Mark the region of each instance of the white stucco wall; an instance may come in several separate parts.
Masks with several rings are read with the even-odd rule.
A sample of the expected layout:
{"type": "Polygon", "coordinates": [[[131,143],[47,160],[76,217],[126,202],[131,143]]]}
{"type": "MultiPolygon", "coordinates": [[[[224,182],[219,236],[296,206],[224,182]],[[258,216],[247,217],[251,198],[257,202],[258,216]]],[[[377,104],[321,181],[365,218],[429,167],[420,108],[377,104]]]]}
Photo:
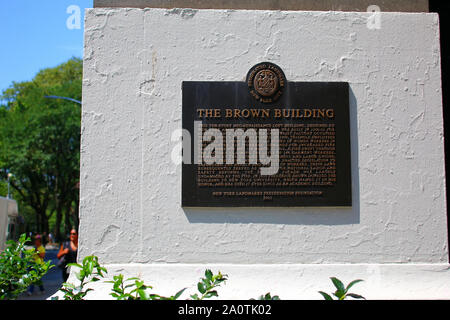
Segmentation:
{"type": "Polygon", "coordinates": [[[446,207],[438,19],[436,14],[382,13],[380,30],[367,28],[369,13],[331,12],[290,12],[166,9],[88,9],[86,13],[81,158],[80,255],[97,254],[104,263],[407,263],[444,263],[448,261],[446,207]],[[170,140],[173,131],[181,127],[181,82],[185,80],[242,81],[250,67],[261,61],[271,61],[282,67],[289,81],[348,81],[350,85],[353,208],[305,208],[181,209],[181,166],[171,162],[171,152],[176,143],[170,140]]]}
{"type": "MultiPolygon", "coordinates": [[[[206,266],[229,274],[230,280],[221,292],[221,297],[248,299],[269,291],[285,298],[320,298],[316,291],[331,288],[328,276],[338,276],[347,282],[356,278],[366,279],[359,291],[368,298],[450,298],[450,277],[448,257],[438,16],[434,14],[382,13],[380,30],[367,27],[370,14],[342,12],[290,12],[160,9],[90,9],[86,11],[82,123],[80,229],[79,258],[94,253],[111,271],[144,278],[165,294],[171,294],[182,287],[194,285],[206,266]],[[171,162],[173,130],[181,128],[181,82],[187,80],[243,81],[249,68],[261,61],[272,61],[282,68],[289,81],[346,81],[350,83],[350,95],[353,204],[352,208],[261,208],[181,209],[181,166],[171,162]]],[[[97,284],[106,290],[95,290],[94,298],[109,298],[106,284],[97,284]]]]}

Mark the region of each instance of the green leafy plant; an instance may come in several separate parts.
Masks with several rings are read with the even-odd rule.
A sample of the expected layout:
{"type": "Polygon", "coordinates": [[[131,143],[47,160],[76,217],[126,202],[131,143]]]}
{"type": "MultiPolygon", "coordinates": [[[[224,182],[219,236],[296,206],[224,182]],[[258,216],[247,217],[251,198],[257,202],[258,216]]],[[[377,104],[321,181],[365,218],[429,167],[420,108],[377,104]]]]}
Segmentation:
{"type": "Polygon", "coordinates": [[[29,249],[25,248],[26,243],[31,240],[24,234],[22,234],[17,242],[11,240],[7,242],[7,247],[0,255],[0,300],[10,300],[15,299],[29,287],[32,284],[38,283],[41,279],[53,266],[50,261],[44,262],[34,260],[37,253],[35,248],[29,249]]]}
{"type": "MultiPolygon", "coordinates": [[[[339,300],[343,300],[347,298],[347,297],[351,297],[357,299],[366,299],[362,296],[357,294],[351,293],[348,292],[352,286],[356,284],[357,283],[364,281],[360,279],[355,280],[351,282],[345,287],[343,283],[338,279],[336,277],[332,277],[330,278],[337,290],[332,294],[339,300]]],[[[322,291],[318,292],[323,296],[325,300],[333,300],[332,296],[322,291]]]]}
{"type": "Polygon", "coordinates": [[[71,263],[66,266],[71,267],[75,267],[80,269],[80,271],[76,273],[76,278],[81,282],[77,286],[73,284],[65,282],[60,290],[60,291],[64,292],[64,300],[81,300],[85,297],[88,292],[94,290],[91,288],[85,289],[85,286],[90,283],[98,281],[104,277],[104,273],[107,273],[107,270],[98,263],[98,257],[94,256],[86,256],[83,260],[81,265],[76,263],[71,263]]]}
{"type": "MultiPolygon", "coordinates": [[[[278,295],[272,296],[271,296],[270,292],[263,295],[259,296],[257,300],[280,300],[279,296],[278,295]]],[[[254,299],[249,299],[252,300],[256,300],[254,299]]]]}
{"type": "Polygon", "coordinates": [[[164,297],[157,294],[148,293],[148,289],[152,289],[153,287],[145,284],[140,279],[135,277],[124,280],[124,276],[121,274],[113,277],[113,281],[105,281],[108,283],[113,283],[113,287],[110,295],[118,300],[177,300],[185,290],[186,288],[179,291],[174,295],[170,297],[164,297]],[[132,283],[125,284],[130,281],[132,283]]]}
{"type": "MultiPolygon", "coordinates": [[[[104,281],[107,283],[112,283],[113,287],[110,295],[117,300],[177,300],[187,288],[180,289],[176,294],[169,297],[165,297],[154,293],[149,292],[153,287],[144,283],[145,282],[136,277],[124,279],[124,275],[120,274],[113,277],[113,281],[104,281]]],[[[107,271],[104,267],[101,267],[96,256],[88,256],[83,259],[82,264],[69,264],[70,267],[75,267],[81,270],[75,275],[80,282],[78,286],[68,283],[64,283],[60,291],[64,292],[64,300],[82,300],[92,288],[85,289],[86,285],[91,282],[99,281],[107,271]]],[[[198,292],[189,297],[194,300],[202,300],[214,297],[218,297],[217,288],[228,280],[228,275],[223,275],[220,271],[215,275],[211,270],[206,269],[204,275],[197,284],[198,292]]],[[[346,287],[340,280],[335,277],[330,278],[337,290],[332,294],[339,300],[343,300],[349,297],[357,299],[365,299],[363,296],[348,292],[352,287],[363,280],[359,279],[352,281],[346,287]]],[[[256,300],[280,300],[278,295],[272,296],[269,292],[261,296],[256,300]]],[[[332,296],[322,291],[318,292],[327,300],[333,300],[332,296]]],[[[57,300],[58,298],[52,298],[57,300]]]]}
{"type": "Polygon", "coordinates": [[[218,295],[217,291],[213,289],[218,287],[227,280],[227,275],[222,275],[220,272],[216,275],[213,274],[211,270],[207,269],[205,272],[205,277],[200,279],[197,285],[197,288],[200,294],[201,295],[195,294],[191,295],[192,300],[201,300],[213,297],[217,297],[218,295]]]}
{"type": "Polygon", "coordinates": [[[137,300],[140,295],[144,295],[145,289],[149,287],[140,282],[138,278],[129,278],[124,281],[124,275],[120,274],[113,277],[113,281],[105,281],[108,283],[112,283],[113,285],[112,292],[109,294],[113,297],[118,300],[137,300]],[[134,281],[133,283],[125,285],[126,281],[134,281]],[[136,287],[128,292],[127,293],[127,289],[134,286],[136,287]]]}

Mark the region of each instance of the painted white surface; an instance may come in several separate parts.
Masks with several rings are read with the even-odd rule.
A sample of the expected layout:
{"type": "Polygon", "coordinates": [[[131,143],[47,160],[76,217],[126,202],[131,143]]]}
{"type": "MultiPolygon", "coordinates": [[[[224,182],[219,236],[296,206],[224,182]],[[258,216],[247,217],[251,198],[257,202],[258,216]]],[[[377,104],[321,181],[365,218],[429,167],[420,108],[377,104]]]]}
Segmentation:
{"type": "MultiPolygon", "coordinates": [[[[448,264],[355,264],[348,265],[324,264],[251,264],[212,264],[208,265],[190,264],[116,264],[106,266],[108,271],[108,277],[89,286],[95,290],[88,293],[86,299],[113,299],[110,295],[113,284],[103,282],[111,279],[115,275],[122,274],[126,277],[139,277],[145,280],[145,284],[154,287],[149,292],[165,296],[171,296],[183,288],[187,288],[179,299],[188,299],[192,294],[197,293],[197,283],[204,274],[205,268],[210,268],[215,274],[219,271],[228,275],[228,280],[217,289],[219,295],[218,299],[224,300],[233,299],[246,300],[258,297],[269,292],[273,295],[278,295],[283,300],[320,300],[324,298],[317,291],[323,291],[330,294],[336,290],[329,278],[336,275],[346,285],[357,278],[365,280],[351,288],[350,292],[362,295],[368,300],[425,299],[450,299],[450,272],[448,264]]],[[[77,281],[72,273],[68,281],[77,285],[77,281]]],[[[62,297],[61,293],[56,294],[62,297]]]]}
{"type": "MultiPolygon", "coordinates": [[[[366,24],[371,14],[342,12],[290,12],[166,9],[88,9],[86,13],[81,158],[80,257],[95,254],[106,264],[145,263],[149,269],[175,264],[232,264],[235,269],[241,264],[268,264],[260,268],[279,268],[270,264],[286,264],[287,270],[296,270],[294,264],[361,264],[410,263],[443,264],[448,262],[447,232],[438,18],[436,14],[381,13],[381,29],[369,29],[366,24]],[[181,128],[181,82],[187,80],[243,81],[248,70],[260,61],[270,61],[280,65],[289,81],[349,81],[350,88],[353,208],[315,208],[181,209],[181,166],[171,163],[171,152],[176,143],[170,141],[172,131],[181,128]]],[[[325,283],[335,274],[324,271],[325,283]]]]}

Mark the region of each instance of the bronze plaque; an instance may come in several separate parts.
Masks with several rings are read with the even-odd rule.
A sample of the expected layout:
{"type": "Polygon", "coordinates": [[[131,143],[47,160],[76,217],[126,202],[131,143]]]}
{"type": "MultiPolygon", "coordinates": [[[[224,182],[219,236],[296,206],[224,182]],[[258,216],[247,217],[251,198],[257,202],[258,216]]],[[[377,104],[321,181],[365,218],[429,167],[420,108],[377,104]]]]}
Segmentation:
{"type": "Polygon", "coordinates": [[[272,207],[333,206],[352,206],[349,110],[349,87],[347,82],[287,82],[282,69],[272,63],[264,62],[254,66],[247,74],[246,82],[214,82],[185,81],[182,85],[183,162],[182,167],[182,207],[272,207]]]}

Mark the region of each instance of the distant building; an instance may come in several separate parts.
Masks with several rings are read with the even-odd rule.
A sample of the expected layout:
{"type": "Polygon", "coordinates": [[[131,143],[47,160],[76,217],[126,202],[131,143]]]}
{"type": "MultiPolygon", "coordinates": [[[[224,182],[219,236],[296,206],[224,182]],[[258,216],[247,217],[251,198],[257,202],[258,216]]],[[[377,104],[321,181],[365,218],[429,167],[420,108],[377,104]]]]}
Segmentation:
{"type": "Polygon", "coordinates": [[[6,246],[6,241],[11,239],[15,239],[18,219],[19,219],[17,202],[15,200],[2,197],[0,197],[0,251],[4,250],[6,246]]]}

